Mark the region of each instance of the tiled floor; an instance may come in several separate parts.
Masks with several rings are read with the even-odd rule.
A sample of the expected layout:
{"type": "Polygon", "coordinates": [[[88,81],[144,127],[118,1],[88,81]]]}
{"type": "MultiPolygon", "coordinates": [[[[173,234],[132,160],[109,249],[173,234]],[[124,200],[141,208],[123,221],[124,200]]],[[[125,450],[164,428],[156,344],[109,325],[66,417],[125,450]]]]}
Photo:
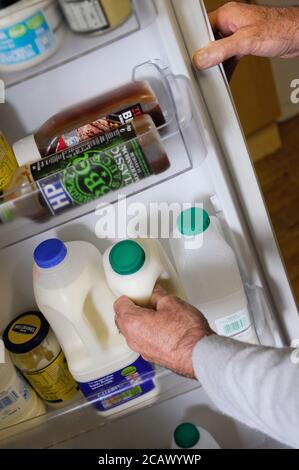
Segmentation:
{"type": "Polygon", "coordinates": [[[280,126],[283,143],[283,148],[278,152],[256,163],[255,167],[260,181],[267,205],[277,237],[287,268],[296,298],[299,306],[299,115],[297,117],[285,123],[280,126]]]}

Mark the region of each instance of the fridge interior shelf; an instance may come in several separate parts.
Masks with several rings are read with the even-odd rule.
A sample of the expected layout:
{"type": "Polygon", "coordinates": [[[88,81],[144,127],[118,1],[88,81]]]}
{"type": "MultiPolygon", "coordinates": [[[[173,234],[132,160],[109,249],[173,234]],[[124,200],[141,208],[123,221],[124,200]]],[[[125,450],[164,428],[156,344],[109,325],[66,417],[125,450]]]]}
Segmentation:
{"type": "MultiPolygon", "coordinates": [[[[54,29],[54,37],[57,37],[58,44],[55,51],[53,45],[53,54],[48,56],[44,54],[44,60],[29,68],[25,68],[11,71],[6,67],[1,67],[0,61],[0,78],[3,79],[6,88],[12,87],[32,78],[47,72],[70,62],[140,30],[151,24],[156,19],[156,10],[152,0],[132,0],[132,13],[124,22],[114,29],[104,31],[99,35],[76,34],[72,32],[63,20],[62,13],[59,6],[57,5],[59,20],[59,27],[57,24],[54,29]]],[[[21,2],[14,8],[13,16],[9,10],[7,14],[4,12],[0,18],[0,29],[6,30],[23,19],[25,20],[33,15],[34,10],[52,18],[53,14],[48,4],[45,7],[46,0],[32,0],[29,5],[21,2]]]]}
{"type": "MultiPolygon", "coordinates": [[[[42,200],[40,188],[48,177],[39,180],[40,184],[38,188],[25,171],[18,186],[11,189],[0,197],[0,216],[3,222],[0,227],[0,248],[6,247],[72,220],[93,212],[99,204],[110,204],[116,202],[119,194],[130,196],[157,185],[197,166],[202,163],[207,153],[203,129],[193,104],[188,81],[185,77],[173,75],[169,69],[158,60],[154,60],[134,67],[132,80],[148,80],[158,100],[166,122],[158,128],[161,143],[170,163],[169,168],[158,174],[152,174],[132,184],[122,187],[122,183],[116,191],[104,193],[101,197],[95,196],[93,200],[87,199],[86,203],[73,205],[69,210],[56,211],[42,200]]],[[[51,175],[57,181],[70,181],[76,177],[81,164],[77,162],[70,163],[67,169],[57,171],[51,175]]],[[[150,132],[146,131],[133,140],[141,142],[148,142],[150,138],[150,132]]],[[[88,165],[93,157],[84,156],[85,164],[88,165]]],[[[43,159],[33,164],[35,169],[43,164],[43,159]]],[[[127,141],[134,145],[133,141],[127,141]]],[[[87,144],[91,143],[92,139],[87,144]]]]}
{"type": "MultiPolygon", "coordinates": [[[[131,407],[123,411],[118,411],[115,407],[115,413],[107,417],[97,412],[95,407],[100,401],[114,400],[117,394],[111,387],[103,390],[100,399],[97,394],[89,397],[89,401],[82,397],[75,402],[58,410],[50,409],[43,415],[0,430],[0,448],[24,448],[37,447],[41,448],[54,446],[61,442],[103,426],[130,413],[137,412],[140,408],[152,406],[200,387],[200,383],[194,380],[184,378],[160,367],[156,367],[154,379],[152,373],[143,373],[134,385],[126,380],[124,383],[128,390],[137,387],[139,383],[154,380],[158,392],[156,395],[135,404],[131,401],[131,407]]],[[[268,305],[262,288],[253,285],[245,284],[246,291],[251,312],[254,312],[254,320],[258,338],[262,344],[273,344],[271,312],[268,305]]]]}

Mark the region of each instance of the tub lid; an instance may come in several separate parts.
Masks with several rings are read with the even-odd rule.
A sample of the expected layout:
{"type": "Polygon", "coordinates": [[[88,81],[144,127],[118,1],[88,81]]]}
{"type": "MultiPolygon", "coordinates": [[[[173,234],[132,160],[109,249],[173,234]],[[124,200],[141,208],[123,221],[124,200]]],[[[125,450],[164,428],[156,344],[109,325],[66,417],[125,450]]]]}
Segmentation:
{"type": "Polygon", "coordinates": [[[3,341],[6,348],[11,352],[16,354],[20,354],[28,352],[40,345],[47,335],[50,327],[49,324],[45,318],[40,312],[31,311],[22,314],[17,317],[11,322],[7,326],[3,334],[3,341]]]}

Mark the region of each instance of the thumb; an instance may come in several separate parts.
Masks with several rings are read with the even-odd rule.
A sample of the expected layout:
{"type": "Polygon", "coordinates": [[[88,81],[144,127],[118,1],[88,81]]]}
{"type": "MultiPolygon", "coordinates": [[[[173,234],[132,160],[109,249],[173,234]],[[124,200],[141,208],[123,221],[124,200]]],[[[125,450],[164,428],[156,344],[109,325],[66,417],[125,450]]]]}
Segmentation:
{"type": "Polygon", "coordinates": [[[126,316],[124,315],[135,313],[139,308],[135,303],[126,296],[121,296],[121,297],[117,299],[114,303],[114,309],[116,316],[121,317],[126,316]]]}
{"type": "Polygon", "coordinates": [[[194,65],[199,69],[206,69],[212,67],[221,63],[235,56],[239,57],[245,54],[247,52],[242,50],[241,34],[237,32],[232,35],[228,37],[218,40],[211,42],[205,47],[196,51],[193,58],[194,65]]]}

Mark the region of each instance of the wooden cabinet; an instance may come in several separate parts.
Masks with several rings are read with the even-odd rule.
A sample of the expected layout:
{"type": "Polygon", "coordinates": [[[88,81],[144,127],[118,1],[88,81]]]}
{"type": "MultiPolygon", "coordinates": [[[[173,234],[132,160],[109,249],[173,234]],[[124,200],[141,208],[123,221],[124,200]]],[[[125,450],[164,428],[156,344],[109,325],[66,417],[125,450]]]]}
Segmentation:
{"type": "MultiPolygon", "coordinates": [[[[280,148],[281,143],[277,121],[280,115],[280,108],[271,67],[270,60],[263,58],[250,56],[242,59],[238,65],[231,80],[230,85],[239,116],[251,153],[252,159],[255,161],[269,154],[274,152],[280,148]]],[[[220,0],[204,0],[208,11],[213,10],[228,2],[220,0]]]]}

